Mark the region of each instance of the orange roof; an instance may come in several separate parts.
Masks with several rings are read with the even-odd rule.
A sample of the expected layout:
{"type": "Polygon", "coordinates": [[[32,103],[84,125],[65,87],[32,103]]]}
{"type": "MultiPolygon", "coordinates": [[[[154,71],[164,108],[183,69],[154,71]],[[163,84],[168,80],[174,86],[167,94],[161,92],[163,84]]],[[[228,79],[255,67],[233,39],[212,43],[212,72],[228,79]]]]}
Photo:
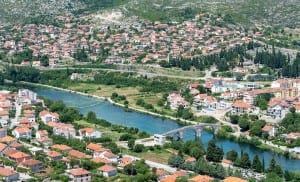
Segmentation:
{"type": "Polygon", "coordinates": [[[112,153],[107,151],[107,152],[104,153],[104,156],[108,158],[115,158],[117,156],[112,153]]]}
{"type": "Polygon", "coordinates": [[[1,176],[7,177],[15,174],[17,173],[13,170],[8,169],[1,167],[0,168],[0,176],[1,176]]]}
{"type": "Polygon", "coordinates": [[[249,108],[252,106],[240,100],[239,100],[235,102],[234,101],[233,107],[242,108],[249,108]]]}
{"type": "Polygon", "coordinates": [[[81,168],[79,168],[75,169],[70,170],[70,172],[68,172],[74,176],[78,176],[90,174],[90,172],[86,170],[81,168]]]}
{"type": "Polygon", "coordinates": [[[98,151],[101,150],[102,146],[98,144],[92,143],[91,143],[87,145],[86,148],[94,151],[98,151]]]}
{"type": "Polygon", "coordinates": [[[198,175],[194,177],[189,180],[189,181],[194,182],[209,182],[213,180],[213,178],[209,176],[205,175],[198,175]]]}
{"type": "Polygon", "coordinates": [[[246,180],[236,177],[228,177],[224,179],[223,182],[248,182],[246,180]]]}
{"type": "Polygon", "coordinates": [[[83,128],[79,130],[82,132],[91,133],[92,133],[96,130],[92,128],[83,128]]]}
{"type": "Polygon", "coordinates": [[[47,154],[47,156],[52,158],[62,156],[62,154],[58,152],[54,151],[51,151],[47,152],[46,156],[47,154]]]}
{"type": "Polygon", "coordinates": [[[14,129],[16,130],[15,131],[19,133],[27,133],[32,131],[27,127],[18,127],[14,129]]]}
{"type": "Polygon", "coordinates": [[[47,123],[48,126],[53,127],[57,126],[58,123],[56,122],[51,121],[47,123]]]}
{"type": "Polygon", "coordinates": [[[270,131],[273,127],[274,126],[266,125],[262,128],[262,131],[266,132],[270,131]]]}
{"type": "Polygon", "coordinates": [[[48,135],[48,132],[45,130],[40,130],[36,132],[39,133],[41,135],[48,135]]]}
{"type": "Polygon", "coordinates": [[[187,174],[187,172],[183,170],[178,170],[180,171],[177,171],[173,174],[176,175],[178,177],[186,176],[187,174]]]}
{"type": "Polygon", "coordinates": [[[79,158],[91,158],[89,157],[91,156],[87,155],[86,154],[76,150],[72,150],[70,151],[69,151],[68,155],[72,157],[79,158]]]}
{"type": "Polygon", "coordinates": [[[15,159],[19,159],[29,157],[31,157],[27,154],[19,151],[15,153],[14,153],[8,156],[11,158],[15,159]]]}
{"type": "Polygon", "coordinates": [[[109,165],[105,165],[97,169],[104,172],[116,171],[115,170],[117,169],[114,167],[109,165]]]}
{"type": "Polygon", "coordinates": [[[5,110],[0,110],[0,115],[9,115],[9,112],[5,110]]]}
{"type": "Polygon", "coordinates": [[[223,158],[222,163],[227,164],[232,164],[232,161],[227,159],[224,159],[223,158]]]}
{"type": "Polygon", "coordinates": [[[161,169],[157,169],[156,171],[156,175],[159,176],[163,176],[167,174],[167,172],[165,170],[161,169]]]}
{"type": "Polygon", "coordinates": [[[0,143],[0,151],[4,150],[7,146],[8,145],[0,143]]]}
{"type": "Polygon", "coordinates": [[[62,151],[71,150],[72,148],[66,145],[62,144],[55,144],[54,146],[53,144],[51,148],[61,150],[62,151]]]}
{"type": "Polygon", "coordinates": [[[178,176],[176,175],[171,175],[166,177],[165,177],[160,181],[163,182],[175,182],[178,176]]]}
{"type": "Polygon", "coordinates": [[[46,136],[44,137],[42,137],[38,139],[38,142],[43,142],[52,141],[52,139],[46,136]]]}
{"type": "Polygon", "coordinates": [[[193,157],[189,157],[184,161],[187,162],[195,162],[196,160],[197,159],[193,157]]]}
{"type": "Polygon", "coordinates": [[[28,159],[30,160],[25,160],[25,161],[21,163],[21,165],[26,166],[28,167],[42,164],[42,162],[38,160],[32,159],[28,159]]]}
{"type": "Polygon", "coordinates": [[[9,145],[10,147],[14,148],[23,147],[23,144],[19,143],[13,143],[9,145]]]}
{"type": "Polygon", "coordinates": [[[10,150],[6,150],[4,153],[4,155],[9,156],[20,151],[16,150],[17,149],[8,149],[10,150]]]}
{"type": "Polygon", "coordinates": [[[124,167],[132,163],[133,161],[133,159],[129,157],[124,157],[120,159],[119,160],[119,165],[117,166],[124,167]]]}
{"type": "Polygon", "coordinates": [[[111,164],[113,162],[109,160],[104,158],[94,158],[90,161],[97,163],[111,164]]]}

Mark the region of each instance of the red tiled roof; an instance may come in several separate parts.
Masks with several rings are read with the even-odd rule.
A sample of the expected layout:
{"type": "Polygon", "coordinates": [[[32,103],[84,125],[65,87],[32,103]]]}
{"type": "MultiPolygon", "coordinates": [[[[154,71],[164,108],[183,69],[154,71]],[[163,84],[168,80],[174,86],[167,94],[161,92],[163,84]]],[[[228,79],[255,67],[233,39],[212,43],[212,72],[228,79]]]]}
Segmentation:
{"type": "Polygon", "coordinates": [[[79,168],[75,169],[70,170],[70,172],[68,172],[74,176],[78,176],[90,174],[90,172],[86,170],[81,168],[79,168]]]}
{"type": "Polygon", "coordinates": [[[117,169],[114,167],[109,165],[105,165],[97,169],[104,172],[116,171],[115,170],[117,169]]]}
{"type": "Polygon", "coordinates": [[[1,167],[0,168],[0,176],[1,176],[7,177],[15,174],[17,173],[13,170],[8,169],[1,167]]]}

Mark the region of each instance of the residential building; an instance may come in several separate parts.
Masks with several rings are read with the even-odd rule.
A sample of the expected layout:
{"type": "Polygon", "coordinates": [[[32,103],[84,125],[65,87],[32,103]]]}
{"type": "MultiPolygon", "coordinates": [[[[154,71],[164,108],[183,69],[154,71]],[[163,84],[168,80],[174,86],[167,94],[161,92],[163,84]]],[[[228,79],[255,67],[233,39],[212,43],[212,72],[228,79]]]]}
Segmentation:
{"type": "Polygon", "coordinates": [[[262,132],[266,134],[271,137],[277,136],[276,135],[278,131],[278,129],[276,127],[268,125],[266,125],[262,128],[262,132]]]}
{"type": "Polygon", "coordinates": [[[81,137],[92,138],[100,138],[102,134],[101,132],[96,130],[92,128],[83,128],[79,130],[79,134],[81,137]]]}
{"type": "Polygon", "coordinates": [[[234,114],[240,114],[249,113],[251,110],[251,105],[248,104],[240,100],[239,100],[237,101],[236,101],[233,103],[231,112],[234,114]]]}
{"type": "Polygon", "coordinates": [[[43,163],[41,161],[33,159],[28,159],[30,160],[26,160],[23,162],[21,162],[19,166],[21,166],[28,169],[29,171],[30,169],[30,172],[34,173],[38,173],[42,172],[44,168],[43,167],[43,163]]]}
{"type": "Polygon", "coordinates": [[[36,138],[39,139],[44,137],[48,137],[48,132],[45,130],[40,130],[36,132],[36,138]]]}
{"type": "Polygon", "coordinates": [[[22,152],[15,149],[10,149],[6,151],[3,154],[3,156],[8,158],[9,159],[14,161],[18,163],[20,163],[24,161],[29,160],[31,157],[27,154],[22,152]]]}
{"type": "Polygon", "coordinates": [[[0,128],[0,138],[6,137],[7,135],[7,128],[0,128]]]}
{"type": "Polygon", "coordinates": [[[3,120],[9,120],[9,112],[6,110],[0,110],[0,119],[3,120]]]}
{"type": "Polygon", "coordinates": [[[117,174],[117,169],[114,167],[109,165],[105,165],[99,168],[98,169],[103,176],[108,177],[116,176],[117,174]]]}
{"type": "Polygon", "coordinates": [[[72,169],[67,172],[68,177],[69,175],[70,181],[71,182],[90,182],[91,180],[91,176],[90,172],[86,170],[81,168],[76,168],[78,169],[72,169]]]}
{"type": "Polygon", "coordinates": [[[17,138],[21,138],[30,139],[31,137],[31,129],[30,129],[27,127],[19,127],[15,128],[12,132],[12,135],[17,138]]]}
{"type": "Polygon", "coordinates": [[[268,102],[267,115],[273,118],[274,119],[283,119],[288,112],[289,112],[289,108],[292,106],[285,101],[280,99],[271,99],[269,103],[268,102]]]}
{"type": "Polygon", "coordinates": [[[66,145],[62,144],[54,144],[56,145],[52,145],[51,148],[55,150],[58,150],[64,152],[68,152],[72,150],[72,148],[66,145]]]}
{"type": "Polygon", "coordinates": [[[173,92],[172,94],[171,92],[167,98],[167,100],[170,104],[170,108],[173,110],[179,109],[178,108],[179,106],[183,106],[185,108],[189,107],[190,105],[180,94],[173,92]]]}
{"type": "Polygon", "coordinates": [[[246,182],[248,181],[241,178],[235,177],[229,176],[231,177],[227,177],[221,182],[246,182]]]}
{"type": "Polygon", "coordinates": [[[214,178],[211,177],[206,175],[198,175],[188,180],[190,182],[209,182],[213,181],[214,178]]]}
{"type": "Polygon", "coordinates": [[[62,160],[63,156],[61,153],[54,151],[50,151],[46,153],[47,157],[52,161],[55,161],[62,160]]]}
{"type": "Polygon", "coordinates": [[[0,167],[0,174],[1,178],[0,176],[1,181],[6,182],[11,182],[19,180],[19,173],[16,172],[16,171],[2,167],[0,167]]]}
{"type": "Polygon", "coordinates": [[[46,124],[49,122],[58,122],[59,120],[59,114],[47,111],[48,110],[44,110],[43,112],[42,110],[39,114],[40,117],[42,121],[46,124]]]}
{"type": "Polygon", "coordinates": [[[66,138],[75,138],[76,136],[76,131],[73,125],[72,124],[58,123],[53,127],[53,134],[62,136],[66,138]]]}

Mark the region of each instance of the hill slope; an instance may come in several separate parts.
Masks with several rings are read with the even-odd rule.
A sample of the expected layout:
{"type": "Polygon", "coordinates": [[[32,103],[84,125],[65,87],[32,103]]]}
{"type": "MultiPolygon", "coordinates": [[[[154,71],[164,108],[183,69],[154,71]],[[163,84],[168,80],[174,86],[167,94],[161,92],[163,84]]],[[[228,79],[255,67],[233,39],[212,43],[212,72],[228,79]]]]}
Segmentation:
{"type": "Polygon", "coordinates": [[[69,13],[80,13],[88,11],[95,11],[107,8],[119,7],[129,15],[135,15],[152,20],[180,21],[184,18],[188,18],[198,13],[207,11],[224,15],[226,14],[230,16],[234,21],[245,24],[259,23],[260,24],[275,25],[292,26],[290,27],[300,26],[300,5],[299,0],[0,0],[0,20],[8,22],[21,22],[36,17],[42,16],[50,17],[54,15],[69,13]]]}

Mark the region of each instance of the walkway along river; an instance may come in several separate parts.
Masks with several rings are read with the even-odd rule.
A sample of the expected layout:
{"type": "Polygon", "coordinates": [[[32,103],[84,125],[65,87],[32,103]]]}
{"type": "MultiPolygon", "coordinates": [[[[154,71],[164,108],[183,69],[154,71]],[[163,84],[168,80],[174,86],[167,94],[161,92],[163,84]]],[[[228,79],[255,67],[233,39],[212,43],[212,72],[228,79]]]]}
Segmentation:
{"type": "MultiPolygon", "coordinates": [[[[74,107],[80,111],[84,115],[91,111],[95,112],[97,115],[97,117],[104,119],[112,123],[126,126],[130,127],[134,127],[146,132],[153,134],[166,132],[180,127],[179,123],[169,120],[164,120],[160,118],[136,112],[126,112],[123,108],[113,105],[107,101],[77,94],[63,91],[46,88],[36,88],[35,92],[37,92],[39,96],[43,96],[49,99],[54,101],[61,100],[68,106],[74,107]]],[[[276,159],[277,163],[281,165],[284,170],[300,171],[300,160],[296,159],[290,159],[280,154],[277,154],[271,151],[262,150],[258,148],[248,144],[242,144],[232,141],[225,139],[217,139],[217,145],[223,148],[225,155],[227,151],[234,149],[239,152],[242,150],[248,153],[251,159],[253,159],[254,155],[257,154],[261,157],[260,158],[265,160],[266,167],[268,167],[270,161],[273,157],[276,159]]],[[[204,131],[201,136],[201,141],[205,146],[213,136],[213,134],[204,131]]],[[[194,140],[194,130],[184,132],[184,140],[194,140]]]]}

